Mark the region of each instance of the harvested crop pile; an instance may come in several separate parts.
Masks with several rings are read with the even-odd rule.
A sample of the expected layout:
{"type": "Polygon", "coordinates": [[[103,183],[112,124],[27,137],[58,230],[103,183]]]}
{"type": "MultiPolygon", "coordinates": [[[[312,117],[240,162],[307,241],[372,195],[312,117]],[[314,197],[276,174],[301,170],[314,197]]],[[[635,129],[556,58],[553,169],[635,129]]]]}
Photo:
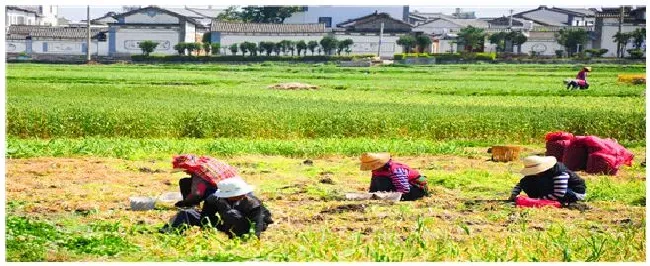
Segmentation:
{"type": "Polygon", "coordinates": [[[295,82],[291,82],[289,83],[281,83],[273,85],[268,86],[269,89],[292,90],[304,90],[319,89],[319,87],[315,85],[308,84],[295,82]]]}

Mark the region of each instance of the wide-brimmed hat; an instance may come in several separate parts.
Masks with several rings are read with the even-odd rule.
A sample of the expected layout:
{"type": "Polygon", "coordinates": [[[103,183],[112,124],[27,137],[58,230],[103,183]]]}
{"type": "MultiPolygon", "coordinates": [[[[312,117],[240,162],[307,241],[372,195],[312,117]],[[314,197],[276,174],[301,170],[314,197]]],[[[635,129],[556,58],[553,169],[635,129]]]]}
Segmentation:
{"type": "Polygon", "coordinates": [[[523,159],[524,168],[520,171],[522,175],[527,176],[534,175],[545,171],[552,168],[557,162],[556,158],[553,156],[528,156],[523,159]]]}
{"type": "Polygon", "coordinates": [[[363,153],[360,158],[361,164],[360,169],[365,171],[370,170],[375,170],[380,168],[384,166],[390,159],[391,158],[389,153],[363,153]]]}
{"type": "Polygon", "coordinates": [[[234,177],[232,178],[224,179],[217,184],[218,189],[215,193],[215,196],[222,198],[234,197],[244,195],[249,193],[253,191],[253,188],[247,184],[244,180],[239,177],[234,177]]]}
{"type": "Polygon", "coordinates": [[[591,72],[592,70],[592,68],[590,67],[584,67],[584,68],[587,72],[591,72]]]}

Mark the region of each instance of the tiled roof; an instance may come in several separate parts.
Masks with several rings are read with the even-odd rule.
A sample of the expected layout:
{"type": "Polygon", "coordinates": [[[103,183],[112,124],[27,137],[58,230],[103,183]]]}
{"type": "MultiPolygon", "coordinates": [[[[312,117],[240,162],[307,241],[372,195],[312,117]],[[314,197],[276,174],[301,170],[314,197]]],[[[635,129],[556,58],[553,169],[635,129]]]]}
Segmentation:
{"type": "Polygon", "coordinates": [[[273,24],[251,23],[230,23],[213,20],[211,27],[211,32],[220,32],[243,33],[322,33],[326,32],[325,24],[273,24]]]}
{"type": "MultiPolygon", "coordinates": [[[[121,18],[129,16],[136,13],[144,12],[153,10],[154,11],[159,11],[180,18],[187,20],[190,23],[196,25],[202,25],[198,22],[192,17],[187,16],[171,10],[172,9],[166,9],[154,6],[148,6],[148,7],[132,10],[115,16],[114,18],[118,19],[121,18]]],[[[183,13],[188,15],[192,14],[194,16],[199,16],[193,12],[189,11],[183,9],[183,13]]],[[[181,10],[176,10],[179,11],[181,10]]]]}
{"type": "MultiPolygon", "coordinates": [[[[24,40],[27,36],[63,39],[82,39],[87,38],[87,29],[83,27],[60,27],[42,26],[20,25],[13,25],[8,27],[6,34],[6,39],[20,39],[24,40]]],[[[98,33],[107,31],[107,27],[91,27],[91,35],[93,39],[98,33]]]]}
{"type": "Polygon", "coordinates": [[[15,10],[25,12],[33,13],[37,15],[38,16],[40,16],[39,11],[32,8],[28,8],[15,6],[6,6],[6,9],[9,10],[15,10]]]}
{"type": "MultiPolygon", "coordinates": [[[[494,18],[487,21],[490,25],[504,26],[508,26],[509,24],[509,18],[504,16],[502,17],[494,18]]],[[[512,26],[523,26],[523,23],[520,21],[514,18],[512,20],[512,26]]]]}

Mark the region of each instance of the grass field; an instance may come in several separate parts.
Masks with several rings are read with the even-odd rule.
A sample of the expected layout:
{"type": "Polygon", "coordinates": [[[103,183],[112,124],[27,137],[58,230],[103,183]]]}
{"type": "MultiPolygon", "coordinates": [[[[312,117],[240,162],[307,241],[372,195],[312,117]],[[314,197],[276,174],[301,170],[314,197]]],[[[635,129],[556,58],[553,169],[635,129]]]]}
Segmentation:
{"type": "Polygon", "coordinates": [[[564,65],[470,65],[419,67],[341,68],[330,65],[264,65],[76,66],[18,64],[7,66],[7,110],[6,237],[8,261],[228,261],[256,260],[275,261],[645,261],[645,169],[638,164],[645,160],[645,86],[616,83],[617,73],[645,73],[645,66],[596,65],[589,77],[591,88],[585,91],[565,91],[560,81],[574,75],[580,67],[564,65]],[[176,184],[183,174],[170,173],[170,155],[187,152],[212,155],[235,165],[272,212],[276,221],[260,239],[229,240],[222,234],[196,228],[182,236],[156,234],[156,230],[174,214],[173,208],[162,207],[148,212],[129,212],[127,197],[134,195],[152,195],[178,190],[176,184]],[[519,177],[520,162],[491,163],[485,150],[492,144],[519,144],[525,146],[524,155],[543,153],[543,134],[554,129],[616,138],[636,155],[633,167],[624,167],[617,177],[581,174],[587,180],[589,209],[518,209],[506,203],[490,200],[505,199],[519,177]],[[364,151],[388,151],[427,176],[434,195],[420,201],[395,204],[343,201],[343,193],[367,190],[370,173],[359,171],[357,156],[364,151]],[[266,89],[269,84],[293,81],[320,85],[320,91],[282,91],[266,89]],[[302,163],[306,158],[314,161],[313,167],[302,163]],[[333,179],[333,184],[320,182],[325,178],[333,179]]]}

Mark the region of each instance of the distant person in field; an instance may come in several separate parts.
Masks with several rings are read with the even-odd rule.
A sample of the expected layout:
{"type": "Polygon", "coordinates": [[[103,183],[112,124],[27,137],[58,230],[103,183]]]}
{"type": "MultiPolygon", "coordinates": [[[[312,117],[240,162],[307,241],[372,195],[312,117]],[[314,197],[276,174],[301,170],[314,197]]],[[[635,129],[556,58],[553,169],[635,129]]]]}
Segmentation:
{"type": "Polygon", "coordinates": [[[179,180],[179,186],[183,199],[175,204],[176,207],[183,208],[192,207],[198,205],[209,195],[213,193],[217,190],[217,183],[221,180],[238,176],[236,168],[233,167],[224,162],[205,156],[198,156],[190,154],[174,156],[172,162],[173,171],[183,171],[190,176],[179,180]]]}
{"type": "Polygon", "coordinates": [[[370,193],[377,192],[399,192],[403,194],[401,200],[406,201],[413,201],[428,195],[429,194],[426,178],[420,174],[417,170],[413,169],[406,165],[392,160],[390,154],[386,153],[365,153],[360,156],[361,164],[360,169],[365,171],[372,170],[371,182],[369,190],[370,193]]]}
{"type": "Polygon", "coordinates": [[[200,213],[193,209],[182,210],[171,220],[170,224],[165,225],[160,231],[162,233],[174,232],[176,228],[181,232],[189,226],[198,226],[209,225],[216,228],[219,231],[226,233],[230,239],[247,234],[251,231],[253,224],[255,235],[259,238],[262,232],[266,230],[269,224],[274,224],[270,212],[257,197],[252,195],[252,188],[245,181],[240,178],[231,178],[222,180],[218,184],[218,190],[207,197],[200,213]]]}
{"type": "Polygon", "coordinates": [[[515,199],[522,191],[527,194],[529,198],[535,198],[558,201],[564,203],[571,203],[584,200],[586,193],[586,188],[585,181],[574,172],[570,170],[562,163],[557,161],[554,156],[529,156],[523,159],[524,167],[520,172],[524,176],[516,186],[511,191],[510,201],[515,201],[515,199]]]}
{"type": "Polygon", "coordinates": [[[571,88],[573,89],[578,88],[583,89],[587,89],[589,88],[589,84],[587,81],[587,73],[591,71],[591,67],[583,67],[579,73],[577,75],[575,80],[569,80],[567,84],[567,89],[571,88]]]}

